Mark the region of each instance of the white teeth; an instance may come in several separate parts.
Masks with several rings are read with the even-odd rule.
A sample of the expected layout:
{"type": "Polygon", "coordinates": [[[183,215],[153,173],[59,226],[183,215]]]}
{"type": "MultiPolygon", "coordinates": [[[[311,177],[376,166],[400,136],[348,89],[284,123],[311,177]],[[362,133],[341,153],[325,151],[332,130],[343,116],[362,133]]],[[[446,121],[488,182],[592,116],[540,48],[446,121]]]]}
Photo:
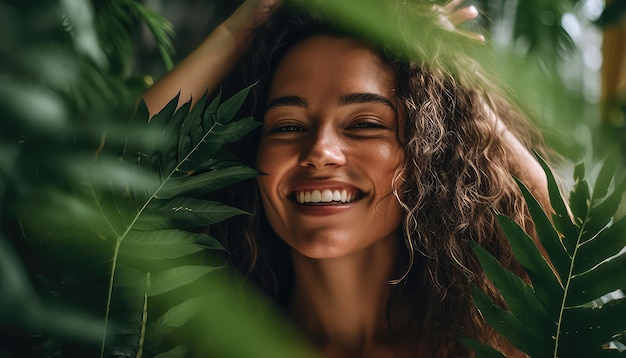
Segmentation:
{"type": "Polygon", "coordinates": [[[319,190],[313,190],[311,193],[311,202],[312,202],[316,203],[321,201],[322,198],[321,193],[319,190]]]}
{"type": "Polygon", "coordinates": [[[324,202],[329,202],[333,201],[333,194],[331,190],[325,189],[327,190],[323,190],[321,194],[321,201],[324,202]]]}
{"type": "Polygon", "coordinates": [[[346,190],[335,190],[325,189],[321,191],[319,190],[306,191],[296,192],[295,197],[296,201],[300,204],[308,203],[331,202],[338,202],[347,203],[357,199],[356,193],[350,193],[346,190]]]}

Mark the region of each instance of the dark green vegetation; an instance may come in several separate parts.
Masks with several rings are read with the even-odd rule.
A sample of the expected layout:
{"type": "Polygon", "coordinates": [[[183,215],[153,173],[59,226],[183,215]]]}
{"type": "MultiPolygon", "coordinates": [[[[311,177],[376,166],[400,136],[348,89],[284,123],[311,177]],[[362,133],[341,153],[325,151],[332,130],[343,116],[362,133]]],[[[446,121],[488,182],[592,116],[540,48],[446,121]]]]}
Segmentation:
{"type": "MultiPolygon", "coordinates": [[[[514,222],[506,216],[500,216],[499,221],[510,242],[516,257],[524,267],[532,282],[532,287],[512,273],[502,268],[488,252],[475,243],[473,248],[488,278],[498,287],[508,306],[508,311],[498,307],[480,290],[474,289],[474,300],[487,322],[518,348],[533,357],[612,357],[624,350],[626,339],[626,299],[623,291],[626,285],[626,237],[625,232],[626,218],[616,218],[615,213],[626,187],[626,180],[614,178],[615,158],[608,158],[600,171],[591,192],[584,175],[584,165],[577,166],[574,175],[577,182],[569,197],[571,215],[559,191],[552,171],[541,161],[548,174],[550,197],[555,212],[550,220],[527,189],[518,181],[527,202],[542,244],[546,250],[554,270],[542,256],[530,237],[514,222]],[[608,190],[613,183],[613,190],[608,190]]],[[[474,342],[463,340],[483,357],[501,357],[502,355],[474,342]]]]}
{"type": "MultiPolygon", "coordinates": [[[[145,87],[142,70],[133,70],[133,55],[139,44],[140,24],[145,24],[156,41],[164,67],[171,67],[173,26],[159,14],[133,0],[45,0],[39,1],[0,1],[0,330],[0,357],[182,356],[193,351],[210,352],[219,356],[303,356],[297,342],[271,314],[271,308],[253,292],[245,293],[227,267],[228,253],[207,234],[196,229],[236,215],[247,215],[240,210],[198,197],[257,174],[254,170],[238,164],[222,145],[241,137],[257,125],[249,118],[234,118],[246,90],[230,98],[213,100],[190,111],[187,104],[175,112],[173,102],[148,124],[145,107],[136,103],[145,87]]],[[[570,221],[553,186],[556,231],[546,221],[531,198],[527,198],[560,282],[535,252],[523,252],[519,260],[527,260],[533,289],[507,277],[498,287],[528,301],[509,304],[510,314],[493,307],[477,293],[477,303],[487,318],[505,316],[513,322],[502,332],[523,350],[532,338],[532,356],[551,355],[584,352],[612,340],[619,341],[624,328],[624,299],[607,302],[600,310],[588,304],[606,293],[625,286],[623,256],[594,267],[624,247],[624,219],[613,218],[622,189],[619,158],[606,163],[590,195],[581,166],[575,173],[576,185],[570,200],[574,221],[570,221]],[[555,238],[556,232],[564,235],[563,245],[555,238]],[[610,195],[611,176],[617,171],[610,195]]],[[[543,108],[536,116],[549,119],[547,138],[570,159],[588,158],[588,168],[595,168],[594,156],[584,150],[592,144],[572,135],[572,128],[585,128],[599,120],[585,106],[581,88],[566,89],[556,70],[575,48],[558,21],[540,22],[542,13],[558,19],[580,1],[517,1],[510,42],[526,42],[523,50],[511,46],[479,54],[528,102],[543,108]]],[[[339,19],[374,32],[372,36],[389,36],[380,10],[366,1],[317,1],[316,6],[331,7],[339,19]]],[[[476,2],[498,22],[505,6],[499,2],[476,2]]],[[[526,240],[505,217],[501,219],[513,243],[526,240]]],[[[597,142],[612,142],[608,135],[597,142]]],[[[613,15],[604,21],[617,21],[613,15]]]]}

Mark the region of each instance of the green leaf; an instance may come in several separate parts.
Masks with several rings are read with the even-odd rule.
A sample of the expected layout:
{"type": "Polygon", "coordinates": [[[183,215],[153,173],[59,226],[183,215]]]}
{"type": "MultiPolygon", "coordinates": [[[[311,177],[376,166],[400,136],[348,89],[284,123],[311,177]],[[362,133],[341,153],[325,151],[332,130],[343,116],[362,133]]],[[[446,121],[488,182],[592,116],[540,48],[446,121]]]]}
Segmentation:
{"type": "Polygon", "coordinates": [[[242,105],[251,89],[255,84],[252,84],[237,93],[231,97],[219,106],[217,110],[216,119],[216,123],[223,124],[228,123],[232,121],[235,115],[242,105]]]}
{"type": "MultiPolygon", "coordinates": [[[[205,234],[192,233],[178,230],[159,230],[143,231],[131,230],[127,235],[120,248],[120,255],[129,256],[133,258],[157,260],[170,259],[186,256],[206,249],[205,245],[198,243],[208,241],[205,234]]],[[[215,242],[212,249],[225,250],[215,239],[211,240],[215,242]]]]}
{"type": "Polygon", "coordinates": [[[495,305],[487,295],[475,286],[472,286],[472,294],[475,305],[488,323],[499,333],[509,340],[517,348],[529,354],[533,357],[541,357],[545,355],[545,352],[537,351],[535,344],[540,338],[533,333],[510,312],[506,311],[495,305]]]}
{"type": "Polygon", "coordinates": [[[618,160],[617,155],[617,151],[613,151],[604,161],[599,173],[596,179],[593,189],[592,203],[596,203],[607,195],[610,184],[612,182],[618,160]]]}
{"type": "MultiPolygon", "coordinates": [[[[198,145],[196,150],[191,154],[186,162],[181,165],[180,171],[205,170],[210,168],[215,155],[218,154],[223,145],[227,143],[234,142],[242,138],[246,134],[262,125],[261,123],[256,121],[251,117],[248,117],[226,125],[216,124],[212,129],[210,134],[198,145]]],[[[219,157],[224,158],[223,154],[219,157]]]]}
{"type": "Polygon", "coordinates": [[[568,255],[559,235],[538,202],[521,181],[515,179],[524,197],[535,226],[540,242],[545,249],[562,282],[564,282],[569,273],[572,258],[568,255]]]}
{"type": "Polygon", "coordinates": [[[502,215],[498,215],[498,220],[510,243],[515,256],[525,269],[531,280],[537,297],[545,307],[545,311],[555,322],[558,318],[558,314],[562,301],[564,290],[549,265],[539,251],[535,243],[523,230],[518,224],[508,217],[502,215]]]}
{"type": "Polygon", "coordinates": [[[156,296],[173,290],[194,282],[209,273],[219,268],[220,267],[200,266],[179,266],[166,271],[152,273],[148,289],[148,296],[156,296]]]}
{"type": "Polygon", "coordinates": [[[207,98],[207,93],[205,92],[194,106],[189,114],[187,121],[183,125],[183,129],[181,132],[185,133],[189,136],[191,140],[191,144],[193,147],[197,146],[200,142],[204,133],[202,125],[202,114],[205,109],[207,98]]]}
{"type": "Polygon", "coordinates": [[[174,98],[170,100],[166,106],[155,115],[151,118],[150,123],[152,124],[159,125],[165,127],[166,124],[175,112],[178,106],[180,95],[180,91],[174,98]]]}
{"type": "Polygon", "coordinates": [[[563,342],[564,345],[573,344],[577,341],[582,340],[589,343],[589,347],[596,351],[601,349],[601,346],[614,339],[614,337],[624,331],[624,322],[626,322],[626,299],[612,300],[598,308],[584,307],[571,308],[564,311],[563,324],[561,328],[564,335],[563,342]]]}
{"type": "Polygon", "coordinates": [[[537,160],[544,170],[548,181],[548,191],[551,204],[554,210],[553,219],[554,223],[557,228],[564,236],[563,242],[570,256],[573,255],[574,248],[575,248],[578,229],[571,221],[569,215],[569,211],[559,190],[558,185],[551,170],[542,157],[535,153],[537,160]]]}
{"type": "Polygon", "coordinates": [[[192,318],[198,314],[198,313],[206,303],[206,297],[195,297],[185,301],[182,303],[175,306],[170,309],[154,323],[154,329],[162,335],[170,334],[174,328],[179,328],[185,324],[192,318]]]}
{"type": "Polygon", "coordinates": [[[572,277],[569,289],[570,294],[566,303],[569,306],[576,306],[584,304],[610,292],[626,287],[626,251],[622,251],[620,255],[612,257],[591,270],[572,277]]]}
{"type": "Polygon", "coordinates": [[[574,274],[579,274],[590,269],[607,258],[616,254],[626,246],[626,217],[622,217],[619,221],[601,231],[598,235],[579,246],[574,264],[574,274]]]}
{"type": "Polygon", "coordinates": [[[183,153],[178,152],[179,144],[179,134],[182,128],[182,124],[189,114],[189,110],[191,105],[191,101],[188,101],[180,107],[168,121],[164,129],[158,152],[161,157],[161,163],[162,173],[165,174],[173,171],[179,162],[183,159],[184,155],[183,153]]]}
{"type": "Polygon", "coordinates": [[[221,98],[221,87],[220,90],[215,98],[211,102],[204,112],[202,118],[202,125],[205,132],[208,132],[215,123],[215,118],[217,109],[219,105],[221,98]]]}
{"type": "Polygon", "coordinates": [[[489,279],[498,289],[505,301],[512,314],[525,326],[537,334],[544,341],[538,340],[535,343],[538,349],[549,352],[551,341],[545,337],[550,337],[556,330],[555,323],[546,312],[541,303],[534,294],[532,288],[525,283],[521,278],[509,271],[503,268],[496,259],[478,244],[474,241],[470,241],[471,246],[484,272],[489,279]],[[536,314],[526,316],[525,312],[533,312],[536,314]]]}
{"type": "Polygon", "coordinates": [[[590,211],[588,223],[584,227],[585,231],[583,237],[583,241],[594,236],[611,221],[622,200],[622,196],[626,188],[626,180],[623,180],[617,188],[602,201],[598,204],[593,206],[590,211]]]}
{"type": "Polygon", "coordinates": [[[145,230],[157,228],[191,228],[205,226],[220,222],[231,217],[248,213],[244,211],[218,202],[189,198],[174,198],[176,199],[157,200],[153,200],[136,223],[135,228],[139,230],[145,230]]]}
{"type": "Polygon", "coordinates": [[[166,182],[155,196],[160,199],[166,199],[181,195],[203,195],[236,182],[252,178],[260,174],[256,170],[248,167],[238,166],[208,172],[179,179],[171,179],[166,182]]]}
{"type": "Polygon", "coordinates": [[[574,175],[576,182],[573,190],[570,195],[570,207],[575,220],[579,226],[583,225],[587,218],[589,208],[590,200],[589,187],[586,180],[584,180],[584,174],[585,172],[584,163],[581,163],[576,166],[574,175]]]}
{"type": "Polygon", "coordinates": [[[461,337],[457,339],[465,345],[471,349],[476,353],[476,358],[506,358],[506,356],[501,353],[493,348],[484,344],[478,342],[472,339],[464,337],[461,337]]]}

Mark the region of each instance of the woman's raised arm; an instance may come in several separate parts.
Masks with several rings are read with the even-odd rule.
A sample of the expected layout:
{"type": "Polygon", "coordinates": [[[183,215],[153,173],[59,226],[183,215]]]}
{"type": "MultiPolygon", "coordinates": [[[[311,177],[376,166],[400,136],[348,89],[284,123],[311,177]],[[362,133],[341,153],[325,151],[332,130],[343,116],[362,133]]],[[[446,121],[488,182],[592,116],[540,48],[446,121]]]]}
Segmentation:
{"type": "Polygon", "coordinates": [[[271,13],[279,4],[281,0],[246,0],[230,17],[214,29],[212,33],[190,54],[171,71],[158,81],[144,93],[143,97],[151,116],[155,115],[173,98],[180,92],[179,106],[192,99],[192,105],[196,103],[205,93],[213,91],[231,70],[249,46],[252,31],[264,22],[271,13]]]}

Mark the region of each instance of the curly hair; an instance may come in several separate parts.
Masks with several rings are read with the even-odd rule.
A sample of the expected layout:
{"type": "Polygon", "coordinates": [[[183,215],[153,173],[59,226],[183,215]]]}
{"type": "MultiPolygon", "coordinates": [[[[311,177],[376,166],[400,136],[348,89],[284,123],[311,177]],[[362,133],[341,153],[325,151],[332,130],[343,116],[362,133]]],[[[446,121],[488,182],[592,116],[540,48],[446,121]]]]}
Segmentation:
{"type": "MultiPolygon", "coordinates": [[[[471,352],[455,339],[460,334],[514,353],[510,345],[485,323],[472,301],[471,285],[482,288],[504,308],[504,303],[497,291],[484,275],[470,247],[470,241],[475,241],[496,257],[502,265],[525,279],[525,272],[514,258],[507,240],[496,221],[498,212],[511,217],[532,236],[534,229],[521,194],[512,176],[518,174],[497,126],[497,117],[523,143],[541,151],[541,142],[527,119],[497,92],[474,62],[454,48],[455,35],[436,26],[425,27],[423,32],[409,32],[407,23],[420,19],[432,24],[435,17],[429,7],[413,6],[405,7],[398,19],[398,30],[403,40],[401,52],[388,44],[372,41],[358,33],[332,25],[319,16],[293,15],[290,9],[279,11],[256,35],[249,61],[243,64],[242,70],[255,69],[249,76],[257,82],[251,105],[258,118],[262,118],[268,83],[279,60],[295,44],[311,36],[322,34],[360,39],[377,51],[396,72],[395,95],[402,106],[400,140],[404,147],[404,164],[398,169],[393,192],[404,209],[403,230],[406,249],[398,254],[394,291],[388,304],[390,325],[395,332],[408,333],[421,342],[431,342],[432,356],[472,356],[471,352]]],[[[233,191],[239,196],[238,205],[255,214],[246,218],[235,219],[221,234],[236,266],[281,304],[288,298],[293,278],[288,247],[271,230],[259,204],[255,183],[249,182],[233,191]]],[[[253,164],[258,132],[246,139],[249,164],[253,164]]]]}

